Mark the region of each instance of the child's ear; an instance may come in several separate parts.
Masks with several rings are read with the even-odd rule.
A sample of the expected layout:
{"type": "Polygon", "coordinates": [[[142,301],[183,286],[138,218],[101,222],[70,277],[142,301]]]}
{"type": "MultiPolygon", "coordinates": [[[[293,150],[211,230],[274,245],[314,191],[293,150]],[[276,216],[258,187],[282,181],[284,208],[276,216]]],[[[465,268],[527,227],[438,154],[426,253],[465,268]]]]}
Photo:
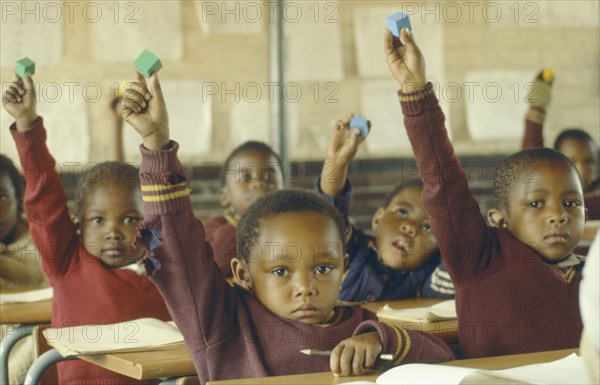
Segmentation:
{"type": "Polygon", "coordinates": [[[235,283],[249,291],[252,291],[249,271],[246,262],[238,258],[233,258],[230,263],[231,268],[234,280],[235,283]]]}
{"type": "Polygon", "coordinates": [[[228,207],[231,203],[230,195],[227,187],[225,185],[223,188],[222,186],[219,196],[219,201],[222,207],[228,207]]]}
{"type": "Polygon", "coordinates": [[[349,255],[346,253],[343,258],[343,271],[344,273],[347,269],[349,264],[349,255]]]}
{"type": "Polygon", "coordinates": [[[379,225],[379,223],[384,212],[384,208],[382,207],[380,207],[373,216],[372,221],[372,229],[374,233],[377,229],[379,225]]]}
{"type": "Polygon", "coordinates": [[[501,210],[493,208],[489,210],[487,216],[490,226],[497,228],[507,228],[507,223],[505,213],[501,210]]]}

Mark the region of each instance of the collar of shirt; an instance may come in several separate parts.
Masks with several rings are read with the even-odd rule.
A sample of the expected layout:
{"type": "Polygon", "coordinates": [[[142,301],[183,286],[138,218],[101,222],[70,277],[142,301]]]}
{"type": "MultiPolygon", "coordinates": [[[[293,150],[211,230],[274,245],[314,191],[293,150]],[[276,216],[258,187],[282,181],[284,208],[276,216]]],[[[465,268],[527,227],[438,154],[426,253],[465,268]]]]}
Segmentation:
{"type": "Polygon", "coordinates": [[[556,266],[561,268],[566,267],[574,266],[577,265],[585,260],[584,257],[581,257],[571,253],[568,257],[558,263],[557,264],[556,266]]]}

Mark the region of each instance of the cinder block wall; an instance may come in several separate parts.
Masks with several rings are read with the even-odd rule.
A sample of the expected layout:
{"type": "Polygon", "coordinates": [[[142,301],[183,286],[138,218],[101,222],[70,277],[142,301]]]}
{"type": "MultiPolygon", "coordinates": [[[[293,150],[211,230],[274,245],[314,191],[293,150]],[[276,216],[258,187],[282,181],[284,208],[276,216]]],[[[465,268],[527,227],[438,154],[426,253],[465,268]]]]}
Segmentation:
{"type": "MultiPolygon", "coordinates": [[[[288,119],[290,158],[297,161],[322,159],[333,120],[352,112],[364,114],[375,122],[373,135],[361,150],[357,158],[411,157],[410,149],[403,135],[400,111],[394,99],[394,84],[383,65],[382,34],[386,22],[379,17],[397,9],[410,14],[416,39],[427,48],[426,56],[432,80],[448,91],[447,85],[456,84],[463,97],[440,93],[458,154],[508,153],[518,149],[522,116],[504,117],[509,136],[475,140],[469,122],[470,102],[465,85],[475,71],[485,81],[507,73],[515,79],[531,79],[538,68],[552,67],[556,74],[553,99],[548,116],[547,145],[563,127],[580,126],[600,140],[599,53],[598,1],[485,1],[465,2],[435,1],[306,1],[286,2],[286,82],[283,86],[289,88],[288,119]],[[301,89],[300,97],[293,92],[301,89]]],[[[269,85],[269,3],[260,1],[67,1],[1,1],[0,74],[3,90],[14,77],[14,62],[25,55],[37,61],[36,81],[40,83],[40,111],[47,120],[52,150],[60,161],[104,161],[110,144],[109,123],[106,111],[109,96],[118,81],[134,78],[133,60],[143,48],[150,48],[163,58],[162,82],[169,86],[173,137],[182,143],[182,157],[190,165],[221,161],[239,141],[254,136],[270,142],[272,133],[268,123],[269,85]]],[[[0,115],[2,127],[0,150],[14,157],[14,145],[6,133],[11,120],[3,111],[0,115]]],[[[127,159],[137,161],[137,141],[128,126],[127,159]]],[[[512,89],[502,88],[503,93],[519,92],[513,104],[523,105],[525,82],[512,89]]]]}

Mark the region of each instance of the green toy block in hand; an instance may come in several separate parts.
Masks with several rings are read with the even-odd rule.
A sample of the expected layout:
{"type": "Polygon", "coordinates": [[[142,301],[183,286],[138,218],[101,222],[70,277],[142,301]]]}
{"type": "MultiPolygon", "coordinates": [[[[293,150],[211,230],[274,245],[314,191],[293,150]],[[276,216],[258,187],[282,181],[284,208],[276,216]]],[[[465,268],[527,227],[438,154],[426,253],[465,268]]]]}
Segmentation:
{"type": "Polygon", "coordinates": [[[151,77],[153,73],[161,69],[162,65],[159,58],[149,50],[145,49],[137,58],[134,62],[135,66],[139,73],[147,77],[151,77]]]}
{"type": "Polygon", "coordinates": [[[24,78],[25,78],[26,73],[28,72],[32,75],[36,74],[35,73],[35,62],[30,59],[26,57],[21,59],[16,63],[16,72],[19,77],[24,78]]]}

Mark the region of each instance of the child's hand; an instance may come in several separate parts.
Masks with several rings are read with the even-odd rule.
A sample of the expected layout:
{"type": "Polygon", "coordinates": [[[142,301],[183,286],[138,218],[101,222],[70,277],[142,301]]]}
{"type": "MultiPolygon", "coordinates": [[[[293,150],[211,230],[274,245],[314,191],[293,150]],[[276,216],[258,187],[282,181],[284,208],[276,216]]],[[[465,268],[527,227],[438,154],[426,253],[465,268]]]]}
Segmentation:
{"type": "Polygon", "coordinates": [[[123,107],[123,102],[122,104],[123,98],[117,93],[119,92],[114,92],[112,96],[109,101],[107,111],[110,118],[112,127],[120,133],[122,129],[123,119],[122,113],[123,107]]]}
{"type": "Polygon", "coordinates": [[[370,369],[374,367],[379,355],[382,350],[382,346],[379,335],[376,331],[355,336],[347,339],[339,343],[332,351],[330,358],[330,366],[331,370],[335,376],[361,375],[365,369],[370,369]]]}
{"type": "MultiPolygon", "coordinates": [[[[336,121],[329,144],[326,162],[333,162],[343,167],[349,165],[356,154],[359,146],[364,141],[358,128],[351,132],[349,126],[352,115],[351,113],[345,120],[340,120],[336,121]]],[[[369,132],[371,126],[370,121],[368,121],[369,132]]]]}
{"type": "Polygon", "coordinates": [[[425,61],[418,47],[414,41],[412,36],[406,28],[402,28],[400,39],[403,45],[397,48],[394,44],[394,37],[386,28],[384,48],[388,66],[392,74],[399,84],[401,92],[406,93],[413,92],[422,89],[427,83],[425,72],[425,61]]]}
{"type": "Polygon", "coordinates": [[[122,104],[123,104],[122,116],[125,121],[135,128],[142,138],[144,146],[150,150],[159,150],[165,147],[169,142],[169,136],[168,115],[157,73],[154,73],[150,79],[150,89],[148,88],[145,77],[138,73],[137,82],[130,82],[124,92],[122,104]]]}
{"type": "Polygon", "coordinates": [[[526,96],[526,100],[529,104],[531,108],[535,108],[540,109],[545,111],[550,103],[552,95],[551,94],[551,89],[553,81],[553,78],[546,80],[543,75],[544,71],[545,70],[541,70],[531,84],[531,88],[529,88],[529,91],[526,96]]]}
{"type": "Polygon", "coordinates": [[[2,101],[5,110],[15,119],[17,131],[26,131],[30,129],[32,123],[38,116],[36,110],[36,96],[34,84],[30,73],[26,73],[25,80],[17,76],[17,78],[3,94],[2,101]]]}

